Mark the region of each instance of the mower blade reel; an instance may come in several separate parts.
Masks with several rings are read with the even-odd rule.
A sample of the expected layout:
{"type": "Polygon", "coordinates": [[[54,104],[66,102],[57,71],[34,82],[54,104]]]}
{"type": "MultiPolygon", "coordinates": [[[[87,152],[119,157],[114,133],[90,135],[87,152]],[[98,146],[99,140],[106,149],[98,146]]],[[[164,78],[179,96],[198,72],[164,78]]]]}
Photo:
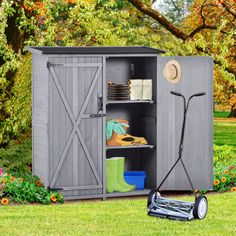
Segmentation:
{"type": "Polygon", "coordinates": [[[157,216],[157,217],[173,219],[178,220],[190,220],[194,218],[193,213],[194,204],[195,203],[182,201],[167,199],[168,198],[158,197],[149,205],[148,210],[148,215],[153,216],[157,216]]]}

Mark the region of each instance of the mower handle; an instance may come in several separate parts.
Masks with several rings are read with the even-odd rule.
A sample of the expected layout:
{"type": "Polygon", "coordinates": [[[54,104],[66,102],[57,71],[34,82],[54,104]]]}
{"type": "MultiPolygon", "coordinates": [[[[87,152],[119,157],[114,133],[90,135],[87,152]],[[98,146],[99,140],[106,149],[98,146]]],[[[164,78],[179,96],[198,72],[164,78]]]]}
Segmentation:
{"type": "Polygon", "coordinates": [[[173,95],[179,96],[183,96],[181,93],[174,91],[169,92],[173,95]]]}
{"type": "Polygon", "coordinates": [[[202,96],[206,94],[205,92],[200,92],[195,94],[194,94],[190,97],[201,96],[202,96]]]}
{"type": "MultiPolygon", "coordinates": [[[[197,199],[197,195],[195,191],[194,186],[189,176],[188,172],[182,159],[183,148],[184,134],[185,128],[186,116],[190,100],[194,97],[201,96],[205,95],[206,93],[205,92],[201,92],[191,95],[186,102],[185,96],[178,92],[174,91],[170,91],[171,94],[182,97],[183,99],[184,112],[182,128],[181,135],[180,143],[179,148],[179,156],[177,160],[175,162],[173,166],[172,166],[167,174],[159,185],[155,191],[155,192],[159,191],[160,188],[163,184],[172,171],[179,161],[181,161],[183,167],[190,184],[193,192],[194,192],[195,196],[195,199],[197,199]]],[[[149,195],[151,195],[154,193],[150,192],[149,195]]]]}
{"type": "MultiPolygon", "coordinates": [[[[193,97],[202,96],[206,94],[205,92],[201,92],[191,95],[190,99],[193,97]]],[[[181,93],[174,91],[169,92],[173,95],[184,97],[181,93]]]]}

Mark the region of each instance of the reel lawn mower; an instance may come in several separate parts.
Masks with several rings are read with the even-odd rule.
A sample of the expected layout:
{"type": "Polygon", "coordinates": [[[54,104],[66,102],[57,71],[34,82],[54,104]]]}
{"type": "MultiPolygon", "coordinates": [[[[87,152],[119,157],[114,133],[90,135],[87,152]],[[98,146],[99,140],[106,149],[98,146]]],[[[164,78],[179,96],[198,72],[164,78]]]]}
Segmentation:
{"type": "Polygon", "coordinates": [[[147,207],[148,215],[153,216],[178,220],[204,219],[207,214],[208,208],[208,203],[207,198],[203,195],[198,196],[195,190],[185,165],[182,159],[183,147],[184,134],[185,130],[186,116],[188,109],[190,100],[194,97],[202,96],[206,94],[205,92],[196,93],[189,97],[187,103],[185,96],[180,93],[173,91],[169,92],[173,95],[182,97],[184,105],[184,114],[181,135],[179,149],[179,156],[165,177],[156,190],[151,190],[148,196],[147,207]],[[176,200],[172,200],[167,198],[161,197],[159,190],[179,161],[180,161],[186,174],[186,176],[191,186],[193,192],[195,196],[195,202],[189,202],[176,200]]]}

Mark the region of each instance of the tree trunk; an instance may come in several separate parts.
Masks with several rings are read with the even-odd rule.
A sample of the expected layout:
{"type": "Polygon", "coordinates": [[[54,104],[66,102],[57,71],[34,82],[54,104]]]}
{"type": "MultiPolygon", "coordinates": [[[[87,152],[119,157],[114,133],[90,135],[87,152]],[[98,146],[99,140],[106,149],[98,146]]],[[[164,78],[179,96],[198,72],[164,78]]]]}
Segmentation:
{"type": "Polygon", "coordinates": [[[236,117],[236,105],[235,105],[231,107],[231,111],[228,117],[236,117]]]}

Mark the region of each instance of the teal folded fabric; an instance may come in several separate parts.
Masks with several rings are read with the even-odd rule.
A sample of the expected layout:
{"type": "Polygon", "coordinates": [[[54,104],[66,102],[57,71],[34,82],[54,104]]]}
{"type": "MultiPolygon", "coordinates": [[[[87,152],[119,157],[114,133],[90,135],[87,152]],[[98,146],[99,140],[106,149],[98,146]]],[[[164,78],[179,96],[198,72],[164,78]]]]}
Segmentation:
{"type": "Polygon", "coordinates": [[[118,134],[126,134],[126,132],[124,128],[122,127],[124,126],[129,127],[129,125],[124,123],[120,123],[114,120],[109,120],[108,122],[107,120],[106,129],[106,139],[109,140],[112,136],[113,131],[118,134]]]}

